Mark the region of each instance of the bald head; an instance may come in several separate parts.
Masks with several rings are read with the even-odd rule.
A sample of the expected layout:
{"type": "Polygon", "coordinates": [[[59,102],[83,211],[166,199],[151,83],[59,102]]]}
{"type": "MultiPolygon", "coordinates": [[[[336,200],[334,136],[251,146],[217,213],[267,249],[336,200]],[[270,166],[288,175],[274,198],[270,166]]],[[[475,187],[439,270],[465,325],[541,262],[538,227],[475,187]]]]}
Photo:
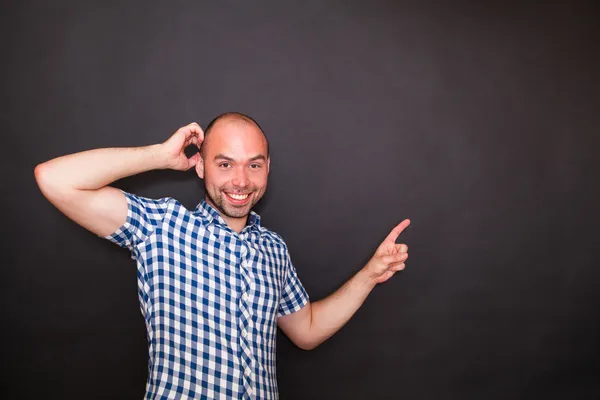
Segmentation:
{"type": "Polygon", "coordinates": [[[204,180],[206,199],[208,203],[214,207],[234,230],[240,232],[246,224],[248,214],[253,206],[260,200],[266,190],[270,165],[270,158],[268,154],[268,143],[263,131],[253,119],[241,113],[227,113],[217,117],[207,127],[204,140],[201,146],[201,158],[196,164],[196,170],[199,177],[204,180]]]}
{"type": "Polygon", "coordinates": [[[255,120],[249,116],[238,112],[227,112],[216,117],[210,122],[204,132],[204,140],[201,147],[200,152],[203,159],[206,155],[206,149],[210,140],[210,133],[213,131],[217,131],[229,124],[236,125],[245,125],[257,129],[262,135],[266,143],[267,153],[267,157],[269,154],[269,143],[263,130],[255,120]]]}

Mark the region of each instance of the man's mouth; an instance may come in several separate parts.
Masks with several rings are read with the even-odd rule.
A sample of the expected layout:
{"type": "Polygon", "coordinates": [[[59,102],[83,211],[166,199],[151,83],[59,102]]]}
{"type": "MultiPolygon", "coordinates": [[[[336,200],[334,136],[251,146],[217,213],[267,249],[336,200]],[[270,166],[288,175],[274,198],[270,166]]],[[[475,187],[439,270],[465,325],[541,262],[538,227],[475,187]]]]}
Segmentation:
{"type": "Polygon", "coordinates": [[[225,192],[226,195],[231,202],[235,204],[245,204],[248,200],[250,197],[250,193],[243,194],[239,194],[227,192],[225,192]]]}

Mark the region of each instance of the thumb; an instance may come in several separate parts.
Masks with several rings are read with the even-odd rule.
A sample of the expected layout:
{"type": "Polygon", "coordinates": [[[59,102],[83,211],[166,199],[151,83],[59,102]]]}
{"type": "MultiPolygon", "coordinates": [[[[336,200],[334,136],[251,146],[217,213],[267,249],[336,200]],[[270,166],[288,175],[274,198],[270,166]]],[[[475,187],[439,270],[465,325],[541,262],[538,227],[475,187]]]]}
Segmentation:
{"type": "Polygon", "coordinates": [[[198,162],[200,158],[200,152],[196,153],[188,159],[188,165],[187,169],[189,169],[195,166],[198,162]]]}

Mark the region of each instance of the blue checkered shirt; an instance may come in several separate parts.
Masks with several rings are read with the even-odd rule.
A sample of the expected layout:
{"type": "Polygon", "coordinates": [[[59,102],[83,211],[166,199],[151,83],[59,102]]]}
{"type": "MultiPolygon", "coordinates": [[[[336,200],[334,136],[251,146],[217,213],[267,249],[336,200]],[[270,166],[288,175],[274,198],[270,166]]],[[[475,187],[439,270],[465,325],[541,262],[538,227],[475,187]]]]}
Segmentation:
{"type": "Polygon", "coordinates": [[[308,301],[308,296],[297,276],[285,243],[279,235],[261,226],[259,215],[251,211],[246,227],[238,234],[230,229],[217,211],[203,199],[192,213],[173,198],[150,199],[123,192],[127,198],[128,211],[126,222],[115,232],[105,238],[131,251],[131,256],[137,263],[138,292],[141,309],[146,324],[149,353],[146,399],[224,398],[249,399],[278,399],[276,369],[276,317],[299,311],[308,301]]]}

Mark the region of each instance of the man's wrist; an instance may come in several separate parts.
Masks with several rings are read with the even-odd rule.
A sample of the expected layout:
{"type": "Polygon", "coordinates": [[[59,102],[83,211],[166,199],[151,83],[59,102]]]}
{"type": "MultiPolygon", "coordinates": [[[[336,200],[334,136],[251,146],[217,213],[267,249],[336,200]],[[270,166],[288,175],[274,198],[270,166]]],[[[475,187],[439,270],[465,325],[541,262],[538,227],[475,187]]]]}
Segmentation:
{"type": "Polygon", "coordinates": [[[367,287],[372,290],[377,284],[376,279],[373,275],[369,270],[367,266],[365,266],[357,273],[356,278],[360,285],[367,287]]]}
{"type": "Polygon", "coordinates": [[[165,152],[163,144],[157,144],[151,145],[146,147],[146,149],[149,153],[152,167],[154,167],[150,169],[171,169],[172,167],[169,162],[169,158],[165,152]]]}

